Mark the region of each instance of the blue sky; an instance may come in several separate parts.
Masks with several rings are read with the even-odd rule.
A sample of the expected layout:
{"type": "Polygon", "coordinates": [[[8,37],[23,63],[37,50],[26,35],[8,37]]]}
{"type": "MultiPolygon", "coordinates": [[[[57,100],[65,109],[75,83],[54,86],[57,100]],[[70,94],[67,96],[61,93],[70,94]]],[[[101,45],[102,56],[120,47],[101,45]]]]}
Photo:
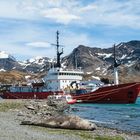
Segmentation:
{"type": "Polygon", "coordinates": [[[45,56],[49,57],[54,58],[56,54],[55,51],[55,47],[50,44],[55,43],[56,39],[56,30],[60,30],[60,43],[64,45],[64,49],[65,55],[69,54],[74,48],[81,44],[93,47],[100,47],[104,48],[111,47],[115,43],[126,42],[132,40],[140,40],[140,0],[0,0],[0,51],[5,51],[15,56],[19,60],[25,60],[33,57],[40,56],[45,56]]]}

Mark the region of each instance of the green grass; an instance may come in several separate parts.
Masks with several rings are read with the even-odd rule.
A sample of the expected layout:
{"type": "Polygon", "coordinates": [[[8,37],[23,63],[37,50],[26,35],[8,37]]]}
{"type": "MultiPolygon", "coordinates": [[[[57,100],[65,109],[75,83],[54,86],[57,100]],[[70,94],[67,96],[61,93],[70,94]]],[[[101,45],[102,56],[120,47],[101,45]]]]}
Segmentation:
{"type": "Polygon", "coordinates": [[[126,140],[120,136],[97,136],[93,139],[96,140],[126,140]]]}
{"type": "Polygon", "coordinates": [[[5,112],[11,109],[19,109],[24,106],[23,105],[22,103],[14,102],[9,102],[5,101],[7,102],[1,102],[0,105],[0,112],[5,112]]]}
{"type": "Polygon", "coordinates": [[[50,134],[57,134],[64,135],[68,135],[72,137],[78,137],[79,139],[80,140],[94,140],[94,135],[92,133],[94,132],[89,131],[79,130],[75,130],[61,129],[47,128],[45,127],[31,126],[32,129],[41,130],[39,131],[44,131],[50,134]]]}
{"type": "Polygon", "coordinates": [[[72,137],[72,138],[74,137],[78,137],[79,139],[80,140],[125,140],[124,138],[118,135],[119,136],[104,136],[96,135],[95,136],[94,131],[89,131],[79,130],[75,130],[59,129],[50,128],[35,126],[29,126],[33,129],[39,131],[43,131],[45,132],[53,135],[54,134],[58,134],[67,136],[68,135],[72,137]]]}
{"type": "Polygon", "coordinates": [[[36,129],[41,131],[45,131],[46,133],[53,134],[68,135],[72,137],[78,137],[79,139],[80,140],[125,140],[123,137],[119,136],[102,136],[94,134],[94,132],[92,131],[76,130],[59,129],[47,128],[45,127],[31,126],[32,129],[36,129]]]}

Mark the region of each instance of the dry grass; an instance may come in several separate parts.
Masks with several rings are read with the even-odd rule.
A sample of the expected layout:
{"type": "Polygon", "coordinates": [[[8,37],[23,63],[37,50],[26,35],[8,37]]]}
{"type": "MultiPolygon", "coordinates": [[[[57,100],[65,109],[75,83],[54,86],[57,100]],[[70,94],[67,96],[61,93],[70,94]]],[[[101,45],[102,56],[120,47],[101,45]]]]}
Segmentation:
{"type": "Polygon", "coordinates": [[[0,72],[0,79],[1,83],[11,84],[12,83],[17,83],[15,82],[19,83],[17,82],[25,81],[25,76],[26,74],[22,72],[16,71],[9,71],[7,72],[0,72]]]}
{"type": "Polygon", "coordinates": [[[20,100],[1,100],[0,105],[0,112],[5,112],[10,110],[11,109],[19,109],[23,107],[24,106],[24,102],[23,102],[20,100]]]}

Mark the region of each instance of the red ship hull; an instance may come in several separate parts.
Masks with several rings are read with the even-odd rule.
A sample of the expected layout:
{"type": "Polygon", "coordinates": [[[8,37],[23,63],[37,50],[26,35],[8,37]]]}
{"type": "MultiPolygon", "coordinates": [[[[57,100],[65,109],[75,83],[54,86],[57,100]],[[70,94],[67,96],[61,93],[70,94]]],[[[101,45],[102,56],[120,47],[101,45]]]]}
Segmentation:
{"type": "Polygon", "coordinates": [[[48,99],[46,98],[50,95],[58,94],[62,94],[64,92],[60,91],[54,92],[50,91],[46,92],[13,92],[5,91],[7,92],[3,92],[1,95],[2,98],[5,99],[48,99]]]}
{"type": "MultiPolygon", "coordinates": [[[[122,104],[131,103],[135,103],[136,99],[137,99],[138,95],[140,92],[140,83],[129,83],[125,84],[121,84],[112,86],[102,87],[93,92],[78,95],[76,94],[71,94],[73,99],[75,99],[81,103],[107,103],[122,104]]],[[[48,99],[46,98],[50,95],[59,94],[63,94],[63,91],[58,91],[54,92],[50,91],[46,92],[12,92],[6,91],[8,92],[3,92],[0,96],[5,99],[48,99]]]]}
{"type": "Polygon", "coordinates": [[[102,87],[93,92],[77,95],[78,94],[72,94],[72,98],[77,100],[78,101],[82,103],[105,103],[122,104],[131,103],[135,103],[136,99],[137,99],[138,95],[140,92],[140,83],[128,83],[126,84],[121,84],[112,86],[102,87]]]}

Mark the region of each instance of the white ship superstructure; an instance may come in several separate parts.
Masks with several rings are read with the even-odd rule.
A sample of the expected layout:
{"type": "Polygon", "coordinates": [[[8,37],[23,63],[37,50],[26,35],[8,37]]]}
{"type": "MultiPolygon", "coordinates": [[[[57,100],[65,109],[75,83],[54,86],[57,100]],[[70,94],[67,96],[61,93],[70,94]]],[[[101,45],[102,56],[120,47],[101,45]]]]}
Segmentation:
{"type": "Polygon", "coordinates": [[[83,72],[79,69],[73,70],[65,70],[62,68],[51,68],[48,73],[48,75],[44,77],[45,85],[46,85],[48,90],[51,91],[63,91],[68,88],[71,88],[72,87],[72,83],[79,83],[82,79],[83,72]]]}
{"type": "Polygon", "coordinates": [[[57,43],[52,45],[55,45],[57,48],[57,62],[55,67],[50,69],[48,72],[47,76],[44,77],[44,80],[46,88],[49,91],[65,91],[66,89],[70,89],[72,86],[73,88],[72,84],[75,83],[76,85],[74,86],[78,86],[77,85],[77,83],[81,81],[82,79],[83,71],[82,73],[81,69],[75,69],[77,70],[71,69],[73,70],[64,69],[61,67],[60,58],[60,57],[63,53],[63,48],[62,51],[59,51],[59,47],[62,45],[59,45],[59,33],[57,30],[56,42],[57,43]]]}

